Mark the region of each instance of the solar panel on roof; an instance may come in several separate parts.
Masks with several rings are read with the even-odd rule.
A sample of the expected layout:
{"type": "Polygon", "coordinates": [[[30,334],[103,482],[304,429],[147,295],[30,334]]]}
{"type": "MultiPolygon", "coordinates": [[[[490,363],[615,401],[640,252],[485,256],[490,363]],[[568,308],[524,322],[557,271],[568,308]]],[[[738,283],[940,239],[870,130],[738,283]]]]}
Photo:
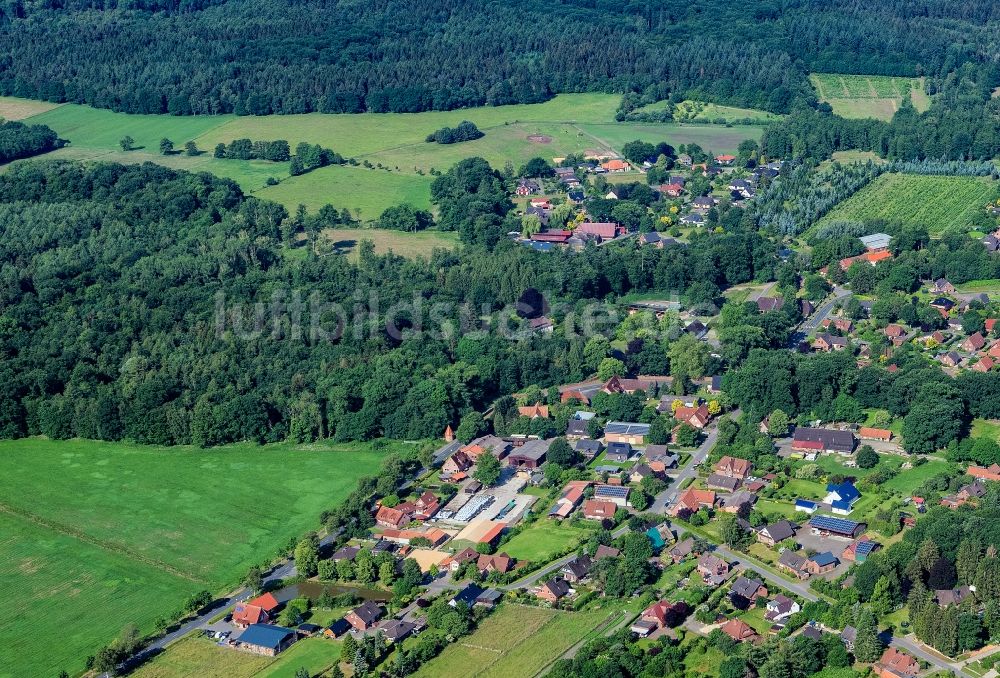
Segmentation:
{"type": "Polygon", "coordinates": [[[866,556],[873,552],[878,546],[878,542],[868,541],[862,541],[857,544],[855,551],[857,556],[866,556]]]}
{"type": "Polygon", "coordinates": [[[622,498],[627,497],[630,488],[619,486],[610,486],[600,486],[595,489],[595,497],[607,497],[622,498]]]}
{"type": "Polygon", "coordinates": [[[627,422],[608,422],[605,427],[605,433],[620,434],[645,434],[649,432],[650,424],[627,422]]]}
{"type": "Polygon", "coordinates": [[[849,520],[827,516],[817,516],[810,519],[809,524],[820,529],[830,530],[847,534],[853,532],[859,524],[849,520]]]}

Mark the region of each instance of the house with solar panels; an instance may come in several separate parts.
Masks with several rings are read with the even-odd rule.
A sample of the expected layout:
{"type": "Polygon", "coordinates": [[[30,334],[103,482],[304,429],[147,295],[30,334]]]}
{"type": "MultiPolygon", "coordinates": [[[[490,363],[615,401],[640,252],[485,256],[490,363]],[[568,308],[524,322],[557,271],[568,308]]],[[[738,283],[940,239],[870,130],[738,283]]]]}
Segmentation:
{"type": "Polygon", "coordinates": [[[854,539],[864,532],[866,525],[865,523],[860,523],[846,519],[822,515],[815,515],[810,519],[808,523],[814,534],[822,536],[830,536],[854,539]]]}
{"type": "Polygon", "coordinates": [[[651,424],[630,422],[608,422],[605,427],[605,441],[608,443],[627,443],[630,445],[644,445],[646,436],[648,436],[651,424]]]}
{"type": "Polygon", "coordinates": [[[593,498],[597,500],[613,502],[616,506],[623,507],[627,507],[630,488],[624,486],[608,485],[602,484],[595,487],[593,498]]]}
{"type": "Polygon", "coordinates": [[[863,564],[869,555],[881,548],[881,544],[869,539],[864,535],[854,542],[843,552],[842,557],[845,561],[851,561],[863,564]]]}
{"type": "Polygon", "coordinates": [[[825,499],[825,503],[829,504],[833,513],[844,515],[850,514],[853,509],[853,506],[861,496],[856,487],[850,482],[845,481],[839,484],[829,483],[827,487],[828,494],[825,499]]]}

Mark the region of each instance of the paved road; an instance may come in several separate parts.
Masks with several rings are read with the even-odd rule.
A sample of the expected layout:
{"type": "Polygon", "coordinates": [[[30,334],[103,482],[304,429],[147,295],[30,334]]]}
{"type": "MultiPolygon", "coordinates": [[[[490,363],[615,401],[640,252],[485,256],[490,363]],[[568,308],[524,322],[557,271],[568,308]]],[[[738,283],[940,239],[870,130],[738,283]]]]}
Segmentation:
{"type": "Polygon", "coordinates": [[[462,443],[456,440],[443,446],[436,451],[433,458],[433,466],[441,466],[447,458],[460,449],[462,443]]]}
{"type": "MultiPolygon", "coordinates": [[[[668,488],[655,497],[649,511],[655,513],[665,513],[668,506],[676,500],[681,491],[680,487],[688,478],[692,478],[697,475],[698,467],[708,456],[714,446],[718,436],[718,428],[716,424],[709,430],[703,443],[699,446],[674,478],[668,488]]],[[[738,417],[738,411],[733,413],[738,417]]]]}
{"type": "MultiPolygon", "coordinates": [[[[730,561],[738,561],[746,569],[751,570],[763,578],[810,601],[814,602],[819,600],[819,596],[806,586],[799,583],[788,580],[773,573],[767,569],[750,561],[745,554],[735,552],[723,545],[716,545],[713,550],[730,561]]],[[[684,530],[683,526],[674,526],[680,531],[684,530]]]]}
{"type": "Polygon", "coordinates": [[[773,281],[766,284],[758,291],[753,292],[748,296],[747,301],[752,302],[756,302],[761,298],[766,296],[777,286],[777,281],[773,281]]]}
{"type": "Polygon", "coordinates": [[[904,637],[893,637],[890,642],[891,646],[901,649],[936,668],[944,671],[953,673],[962,678],[971,678],[970,675],[962,671],[960,663],[952,663],[947,661],[934,653],[929,652],[923,649],[921,645],[910,636],[904,637]]]}
{"type": "Polygon", "coordinates": [[[789,345],[793,347],[799,342],[803,340],[810,334],[818,330],[821,324],[830,314],[838,303],[842,303],[846,298],[851,296],[853,292],[838,286],[834,286],[832,298],[828,299],[819,306],[810,317],[806,318],[792,334],[789,340],[789,345]]]}

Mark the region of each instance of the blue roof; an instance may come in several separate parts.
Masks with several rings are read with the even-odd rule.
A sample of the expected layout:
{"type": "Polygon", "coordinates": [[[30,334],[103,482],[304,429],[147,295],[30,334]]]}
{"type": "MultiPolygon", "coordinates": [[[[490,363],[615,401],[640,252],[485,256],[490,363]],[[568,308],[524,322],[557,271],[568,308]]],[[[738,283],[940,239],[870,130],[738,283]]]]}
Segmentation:
{"type": "Polygon", "coordinates": [[[850,520],[829,516],[821,515],[812,517],[809,522],[810,525],[821,530],[826,530],[843,534],[853,534],[857,529],[860,524],[850,520]]]}
{"type": "Polygon", "coordinates": [[[277,650],[285,639],[290,635],[294,635],[295,632],[290,629],[278,626],[266,624],[252,624],[237,639],[238,642],[277,650]]]}
{"type": "Polygon", "coordinates": [[[808,509],[815,509],[818,507],[817,503],[809,500],[801,499],[801,498],[796,500],[795,505],[796,507],[800,507],[808,509]]]}
{"type": "Polygon", "coordinates": [[[860,494],[853,484],[849,482],[844,482],[838,485],[830,482],[827,486],[827,491],[837,493],[843,501],[851,502],[860,497],[860,494]]]}
{"type": "Polygon", "coordinates": [[[830,552],[817,553],[809,559],[821,566],[824,566],[836,563],[838,559],[830,552]]]}
{"type": "Polygon", "coordinates": [[[848,501],[840,500],[831,502],[831,505],[833,508],[845,511],[850,512],[852,507],[852,502],[848,501]]]}
{"type": "Polygon", "coordinates": [[[872,553],[875,549],[879,547],[879,543],[872,541],[862,541],[857,543],[855,550],[856,558],[866,556],[872,553]]]}

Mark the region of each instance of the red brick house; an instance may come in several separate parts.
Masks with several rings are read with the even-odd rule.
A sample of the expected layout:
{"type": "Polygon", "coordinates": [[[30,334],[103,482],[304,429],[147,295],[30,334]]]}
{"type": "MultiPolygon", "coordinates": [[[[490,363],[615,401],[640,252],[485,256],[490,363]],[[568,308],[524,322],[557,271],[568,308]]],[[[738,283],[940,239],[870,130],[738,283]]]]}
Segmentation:
{"type": "Polygon", "coordinates": [[[471,460],[465,452],[459,450],[449,457],[442,466],[442,471],[447,474],[452,474],[466,471],[473,465],[471,460]]]}
{"type": "Polygon", "coordinates": [[[914,657],[891,647],[886,649],[879,661],[873,665],[873,671],[880,678],[914,678],[920,671],[920,665],[914,657]]]}
{"type": "Polygon", "coordinates": [[[582,509],[584,518],[596,520],[613,519],[615,513],[617,509],[617,505],[610,501],[606,501],[591,499],[585,501],[582,509]]]}
{"type": "Polygon", "coordinates": [[[756,640],[758,636],[754,629],[740,619],[731,619],[724,624],[719,628],[722,632],[728,635],[737,642],[750,641],[756,640]]]}
{"type": "Polygon", "coordinates": [[[752,463],[748,460],[732,457],[727,455],[721,458],[714,468],[715,473],[731,478],[736,478],[743,480],[748,476],[752,469],[752,463]]]}
{"type": "Polygon", "coordinates": [[[348,613],[345,618],[354,628],[360,631],[366,631],[374,627],[383,615],[383,611],[381,607],[372,601],[366,601],[365,603],[348,613]]]}

